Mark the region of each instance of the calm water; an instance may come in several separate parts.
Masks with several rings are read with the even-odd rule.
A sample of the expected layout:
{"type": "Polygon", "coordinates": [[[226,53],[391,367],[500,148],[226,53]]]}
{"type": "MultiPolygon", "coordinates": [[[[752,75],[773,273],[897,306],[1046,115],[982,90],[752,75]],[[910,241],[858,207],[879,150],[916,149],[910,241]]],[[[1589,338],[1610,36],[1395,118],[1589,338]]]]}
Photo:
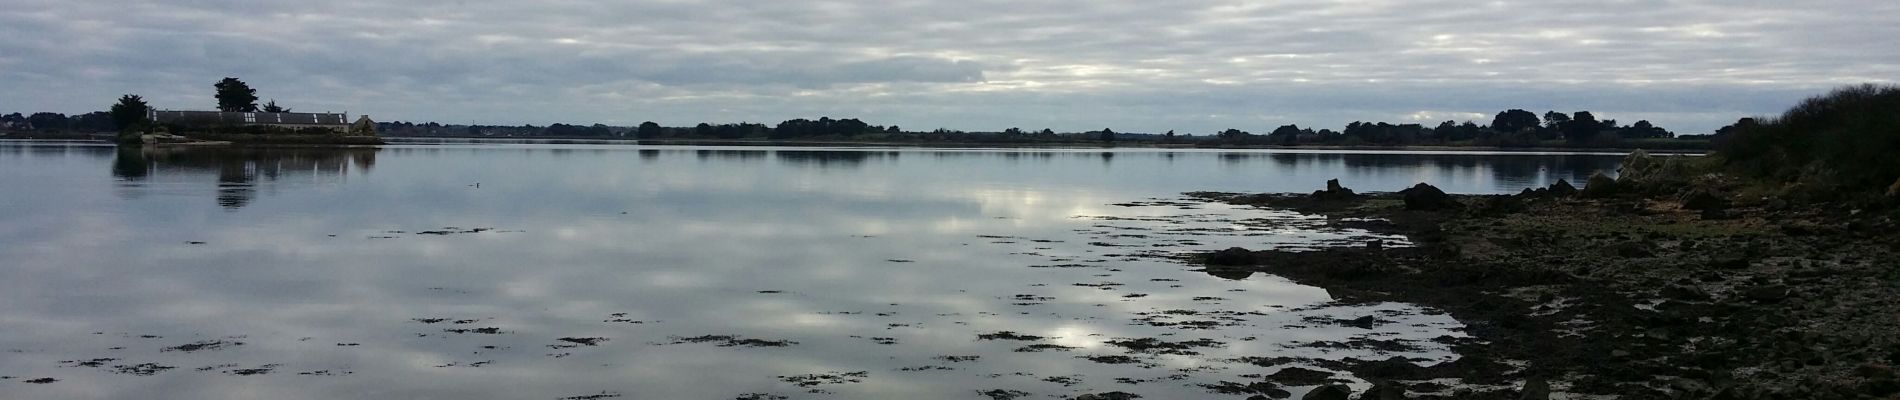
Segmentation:
{"type": "Polygon", "coordinates": [[[1160,398],[1214,397],[1199,384],[1253,381],[1278,369],[1234,361],[1247,356],[1453,359],[1433,337],[1458,335],[1458,322],[1410,304],[1332,305],[1325,291],[1265,275],[1210,275],[1166,256],[1227,247],[1305,247],[1361,243],[1373,238],[1296,214],[1170,201],[1186,191],[1312,191],[1333,177],[1358,190],[1396,190],[1422,180],[1459,193],[1503,193],[1614,169],[1617,155],[1287,153],[1133,150],[946,150],[520,145],[406,145],[375,150],[123,151],[97,145],[0,142],[0,377],[0,399],[225,399],[436,398],[449,399],[678,398],[974,399],[980,390],[1015,390],[1046,398],[1116,390],[1160,398]],[[1353,339],[1414,340],[1415,348],[1393,352],[1305,347],[1304,343],[1353,339]],[[1113,342],[1141,338],[1197,344],[1175,354],[1130,351],[1113,342]],[[1303,322],[1311,318],[1354,318],[1369,315],[1392,321],[1369,329],[1303,322]],[[1040,340],[979,339],[1001,331],[1044,337],[1040,340]]]}

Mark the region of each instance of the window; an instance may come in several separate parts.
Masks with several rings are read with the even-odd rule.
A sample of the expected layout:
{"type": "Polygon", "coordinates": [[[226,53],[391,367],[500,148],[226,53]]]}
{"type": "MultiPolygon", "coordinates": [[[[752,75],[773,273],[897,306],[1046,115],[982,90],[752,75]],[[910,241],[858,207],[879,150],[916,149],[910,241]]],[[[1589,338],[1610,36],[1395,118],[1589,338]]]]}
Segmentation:
{"type": "Polygon", "coordinates": [[[242,113],[243,118],[246,123],[255,123],[257,122],[255,113],[242,113]]]}

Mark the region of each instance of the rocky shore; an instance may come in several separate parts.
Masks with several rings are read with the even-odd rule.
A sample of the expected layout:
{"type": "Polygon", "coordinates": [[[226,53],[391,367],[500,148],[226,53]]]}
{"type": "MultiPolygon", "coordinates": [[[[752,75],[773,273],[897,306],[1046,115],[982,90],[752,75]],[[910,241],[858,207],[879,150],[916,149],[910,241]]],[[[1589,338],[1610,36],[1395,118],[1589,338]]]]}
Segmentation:
{"type": "Polygon", "coordinates": [[[1358,194],[1335,183],[1313,194],[1190,193],[1191,197],[1325,215],[1335,224],[1408,235],[1416,246],[1370,243],[1363,247],[1302,251],[1229,249],[1199,257],[1209,270],[1262,271],[1326,289],[1343,302],[1407,302],[1442,309],[1467,324],[1472,339],[1447,339],[1464,357],[1457,361],[1423,367],[1403,358],[1334,362],[1324,367],[1346,370],[1377,385],[1353,398],[1541,399],[1550,398],[1694,399],[1900,399],[1900,387],[1893,366],[1900,363],[1900,242],[1895,211],[1742,197],[1732,187],[1706,182],[1663,190],[1640,190],[1669,182],[1645,181],[1650,160],[1633,157],[1620,180],[1599,176],[1580,189],[1565,182],[1515,195],[1448,195],[1424,183],[1399,192],[1358,194]]]}

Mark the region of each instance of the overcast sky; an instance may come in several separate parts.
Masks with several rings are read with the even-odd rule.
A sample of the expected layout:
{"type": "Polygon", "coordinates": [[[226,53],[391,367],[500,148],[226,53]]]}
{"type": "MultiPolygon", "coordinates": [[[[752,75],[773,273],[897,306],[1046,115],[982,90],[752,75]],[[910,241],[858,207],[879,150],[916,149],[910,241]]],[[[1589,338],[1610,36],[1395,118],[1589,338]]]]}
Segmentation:
{"type": "Polygon", "coordinates": [[[1900,1],[1675,1],[1641,0],[1551,1],[1098,1],[974,0],[789,1],[365,0],[299,1],[215,0],[0,0],[0,112],[103,110],[121,94],[136,93],[164,109],[213,109],[212,84],[227,75],[245,80],[263,97],[300,111],[347,111],[379,119],[494,124],[609,123],[767,122],[826,115],[920,130],[942,127],[967,130],[1028,129],[1209,132],[1230,127],[1259,132],[1287,123],[1336,129],[1353,120],[1433,123],[1448,120],[1488,122],[1500,109],[1587,111],[1628,124],[1643,118],[1682,133],[1703,133],[1745,116],[1776,113],[1802,98],[1843,84],[1900,80],[1900,1]]]}

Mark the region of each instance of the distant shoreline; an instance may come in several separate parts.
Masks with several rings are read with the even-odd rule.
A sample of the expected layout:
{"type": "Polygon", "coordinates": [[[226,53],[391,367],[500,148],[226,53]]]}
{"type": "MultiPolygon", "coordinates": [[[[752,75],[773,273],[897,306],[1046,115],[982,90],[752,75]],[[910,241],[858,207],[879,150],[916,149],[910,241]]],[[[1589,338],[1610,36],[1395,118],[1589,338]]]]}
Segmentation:
{"type": "Polygon", "coordinates": [[[1391,146],[1300,145],[1296,146],[1254,145],[1237,146],[1231,145],[1206,146],[1184,143],[1124,142],[1110,145],[1097,142],[1048,142],[1026,143],[866,141],[828,140],[712,139],[638,139],[579,137],[479,137],[457,136],[400,136],[383,138],[390,144],[419,144],[410,142],[442,141],[555,142],[562,144],[600,144],[746,146],[774,146],[797,147],[832,146],[845,147],[890,147],[1006,149],[1039,148],[1086,149],[1142,148],[1196,150],[1322,150],[1345,151],[1422,151],[1469,152],[1558,153],[1610,153],[1625,154],[1639,149],[1654,154],[1706,154],[1710,150],[1624,148],[1442,146],[1423,145],[1391,146]]]}
{"type": "MultiPolygon", "coordinates": [[[[354,143],[273,143],[267,142],[245,143],[220,143],[207,145],[246,147],[328,147],[351,148],[409,144],[437,144],[431,141],[504,142],[574,144],[692,146],[875,147],[992,149],[1118,149],[1234,150],[1376,151],[1407,152],[1532,153],[1603,153],[1626,154],[1639,149],[1654,154],[1706,154],[1710,150],[1622,148],[1518,147],[1456,146],[1431,145],[1383,146],[1307,145],[1290,146],[1260,145],[1235,146],[1231,145],[1204,146],[1180,143],[1127,142],[1112,145],[1087,142],[1000,143],[986,142],[910,142],[888,141],[717,139],[632,139],[577,137],[460,137],[438,136],[383,137],[380,144],[354,143]]],[[[70,135],[0,136],[1,141],[63,142],[95,142],[111,144],[111,140],[98,138],[93,135],[70,135]]],[[[156,144],[160,146],[205,146],[190,144],[156,144]]]]}

